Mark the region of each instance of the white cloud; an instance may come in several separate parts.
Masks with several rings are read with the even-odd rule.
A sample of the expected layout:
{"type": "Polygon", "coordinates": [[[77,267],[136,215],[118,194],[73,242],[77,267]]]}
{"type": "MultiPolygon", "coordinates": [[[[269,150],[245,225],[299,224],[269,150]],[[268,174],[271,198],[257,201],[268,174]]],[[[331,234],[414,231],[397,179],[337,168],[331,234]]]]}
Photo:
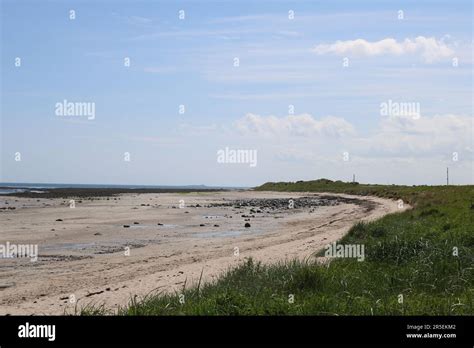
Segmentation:
{"type": "Polygon", "coordinates": [[[382,157],[401,156],[430,157],[443,157],[450,156],[453,152],[468,153],[473,140],[472,135],[473,118],[465,116],[448,114],[449,115],[436,115],[432,117],[422,117],[418,119],[414,119],[409,117],[389,117],[385,118],[381,121],[377,130],[373,135],[366,138],[354,140],[354,148],[368,156],[382,157]]]}
{"type": "Polygon", "coordinates": [[[328,161],[336,159],[338,162],[343,151],[349,151],[352,156],[362,159],[403,158],[427,159],[432,158],[444,159],[451,158],[453,153],[457,152],[462,160],[467,161],[472,157],[473,138],[472,133],[474,129],[473,117],[449,114],[429,117],[422,116],[416,120],[411,117],[382,117],[373,131],[364,134],[362,129],[357,132],[351,123],[342,118],[332,116],[316,119],[309,114],[291,115],[283,117],[269,116],[264,116],[248,113],[234,123],[234,128],[244,135],[254,135],[267,138],[266,143],[278,149],[274,154],[281,159],[290,157],[304,162],[313,156],[325,156],[328,161]],[[307,153],[309,148],[317,150],[317,154],[307,153]]]}
{"type": "Polygon", "coordinates": [[[342,41],[337,41],[331,44],[321,44],[316,46],[313,51],[318,54],[331,54],[342,55],[365,56],[392,55],[400,56],[407,54],[419,54],[424,62],[431,63],[454,55],[454,50],[447,45],[443,38],[439,40],[433,37],[419,36],[414,39],[407,38],[403,41],[399,42],[392,38],[386,38],[379,41],[372,42],[361,39],[342,41]]]}
{"type": "Polygon", "coordinates": [[[241,132],[247,134],[255,134],[265,136],[299,136],[308,137],[316,135],[322,135],[334,137],[339,137],[354,133],[352,125],[343,119],[338,117],[328,116],[317,120],[308,114],[294,115],[290,115],[285,117],[263,116],[249,113],[235,123],[236,128],[241,132]]]}

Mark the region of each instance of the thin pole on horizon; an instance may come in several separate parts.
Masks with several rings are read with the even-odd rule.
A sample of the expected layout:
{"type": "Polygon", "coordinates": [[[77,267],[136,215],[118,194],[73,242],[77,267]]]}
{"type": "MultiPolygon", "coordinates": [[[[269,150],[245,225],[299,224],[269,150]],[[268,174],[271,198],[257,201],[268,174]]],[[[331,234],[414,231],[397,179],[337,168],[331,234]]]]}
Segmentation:
{"type": "Polygon", "coordinates": [[[447,179],[446,177],[447,182],[447,187],[449,184],[449,170],[448,166],[446,171],[447,179]]]}
{"type": "Polygon", "coordinates": [[[353,174],[353,184],[355,181],[355,174],[353,174]]]}

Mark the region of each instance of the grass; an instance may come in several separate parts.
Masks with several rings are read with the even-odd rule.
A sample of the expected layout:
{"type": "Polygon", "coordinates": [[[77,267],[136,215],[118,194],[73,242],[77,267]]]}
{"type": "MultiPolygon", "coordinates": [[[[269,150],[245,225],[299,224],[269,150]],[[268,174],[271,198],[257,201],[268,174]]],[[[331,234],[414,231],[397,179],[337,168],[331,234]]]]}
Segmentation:
{"type": "MultiPolygon", "coordinates": [[[[151,294],[140,300],[134,298],[129,305],[118,310],[118,315],[473,315],[474,309],[474,186],[401,186],[367,185],[321,180],[291,183],[266,183],[255,190],[306,192],[332,192],[362,195],[371,195],[402,200],[412,205],[413,209],[389,215],[370,223],[357,223],[339,243],[344,244],[363,244],[365,248],[365,261],[359,262],[355,259],[340,258],[323,265],[313,260],[288,262],[270,265],[264,265],[248,259],[238,267],[229,270],[215,282],[186,289],[179,293],[171,294],[151,294]],[[180,299],[179,295],[184,295],[184,304],[180,299]]],[[[106,308],[88,307],[78,311],[84,315],[107,314],[106,308]]]]}

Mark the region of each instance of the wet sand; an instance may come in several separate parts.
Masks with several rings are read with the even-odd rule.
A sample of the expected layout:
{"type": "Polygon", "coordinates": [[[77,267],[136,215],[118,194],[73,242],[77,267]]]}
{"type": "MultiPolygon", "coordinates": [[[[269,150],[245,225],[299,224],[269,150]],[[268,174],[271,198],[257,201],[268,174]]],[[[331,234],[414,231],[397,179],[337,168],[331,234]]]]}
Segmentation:
{"type": "Polygon", "coordinates": [[[0,211],[0,243],[38,244],[39,260],[32,262],[26,258],[0,258],[0,314],[28,314],[43,315],[73,313],[75,306],[81,307],[90,303],[103,304],[112,309],[126,305],[133,295],[141,297],[153,291],[177,291],[198,281],[202,272],[203,281],[211,281],[224,271],[250,257],[263,262],[275,262],[294,258],[307,259],[327,244],[339,240],[355,222],[376,219],[388,213],[400,211],[395,201],[378,198],[330,194],[229,191],[225,192],[157,193],[121,194],[107,197],[77,198],[73,209],[68,198],[0,197],[0,207],[11,207],[0,211]],[[294,201],[294,208],[289,208],[289,199],[294,201]]]}

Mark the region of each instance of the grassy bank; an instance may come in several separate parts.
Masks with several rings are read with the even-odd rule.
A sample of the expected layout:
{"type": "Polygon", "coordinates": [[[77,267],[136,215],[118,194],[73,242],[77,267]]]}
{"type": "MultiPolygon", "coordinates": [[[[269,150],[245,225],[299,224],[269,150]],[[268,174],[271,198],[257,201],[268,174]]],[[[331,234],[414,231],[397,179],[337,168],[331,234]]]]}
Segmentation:
{"type": "MultiPolygon", "coordinates": [[[[250,260],[238,267],[229,271],[214,283],[183,290],[184,304],[178,294],[150,296],[140,301],[134,301],[126,308],[120,309],[119,314],[130,315],[346,315],[474,315],[474,186],[414,187],[398,186],[366,185],[319,180],[307,182],[285,183],[266,183],[255,190],[308,192],[334,192],[361,195],[371,195],[402,200],[412,205],[413,209],[400,213],[389,215],[375,222],[356,224],[339,243],[344,244],[363,244],[365,248],[365,259],[362,263],[355,259],[339,258],[326,265],[318,264],[312,260],[271,265],[261,265],[250,260]]],[[[104,309],[88,308],[83,310],[81,314],[104,314],[104,309]]]]}

